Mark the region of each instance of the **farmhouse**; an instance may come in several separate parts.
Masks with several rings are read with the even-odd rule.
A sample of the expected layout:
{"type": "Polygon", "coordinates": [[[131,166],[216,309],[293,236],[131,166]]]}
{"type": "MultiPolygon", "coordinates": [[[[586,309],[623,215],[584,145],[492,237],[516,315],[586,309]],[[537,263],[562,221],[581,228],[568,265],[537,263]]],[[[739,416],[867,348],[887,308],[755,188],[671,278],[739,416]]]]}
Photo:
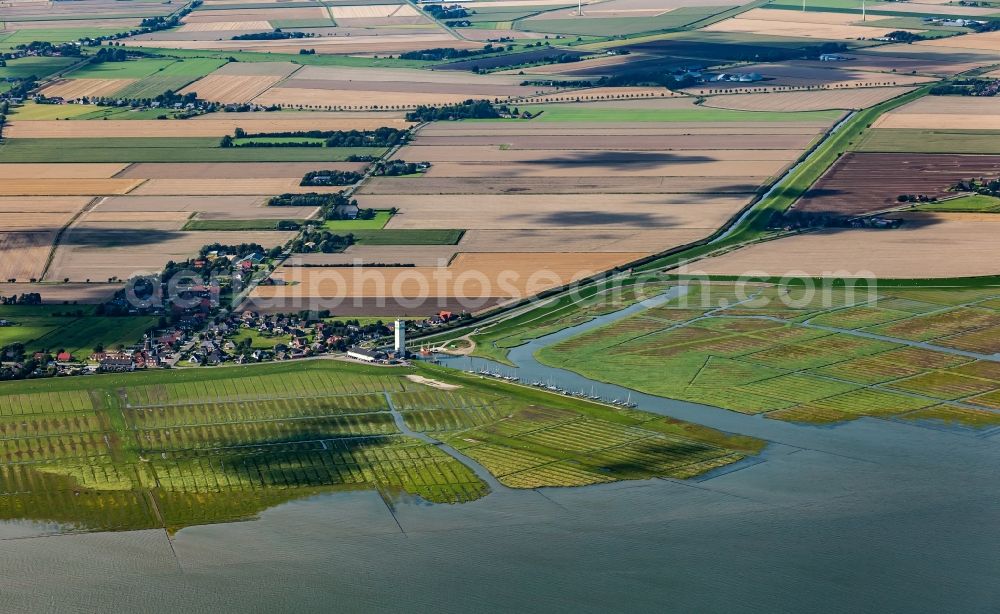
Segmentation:
{"type": "Polygon", "coordinates": [[[347,352],[347,356],[359,360],[366,362],[374,362],[378,360],[382,357],[381,353],[358,347],[352,347],[347,352]]]}

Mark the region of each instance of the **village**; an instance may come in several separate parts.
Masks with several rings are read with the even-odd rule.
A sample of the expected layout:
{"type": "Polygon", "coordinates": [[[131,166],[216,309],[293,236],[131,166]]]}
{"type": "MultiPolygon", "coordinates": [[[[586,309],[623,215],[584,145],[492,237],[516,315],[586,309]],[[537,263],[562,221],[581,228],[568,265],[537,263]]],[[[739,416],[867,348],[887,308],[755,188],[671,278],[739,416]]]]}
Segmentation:
{"type": "MultiPolygon", "coordinates": [[[[261,314],[250,310],[211,317],[200,311],[181,318],[177,324],[150,330],[138,344],[113,348],[96,347],[88,356],[75,355],[62,349],[36,351],[26,356],[18,343],[5,347],[0,355],[0,379],[19,379],[111,373],[124,373],[148,369],[164,369],[295,360],[322,357],[338,357],[379,364],[402,364],[409,355],[406,345],[406,326],[418,331],[431,330],[467,316],[444,311],[424,319],[385,323],[380,320],[337,319],[324,312],[315,315],[261,314]],[[383,343],[390,335],[394,339],[392,344],[383,343]]],[[[0,327],[15,326],[17,321],[0,320],[0,327]]]]}

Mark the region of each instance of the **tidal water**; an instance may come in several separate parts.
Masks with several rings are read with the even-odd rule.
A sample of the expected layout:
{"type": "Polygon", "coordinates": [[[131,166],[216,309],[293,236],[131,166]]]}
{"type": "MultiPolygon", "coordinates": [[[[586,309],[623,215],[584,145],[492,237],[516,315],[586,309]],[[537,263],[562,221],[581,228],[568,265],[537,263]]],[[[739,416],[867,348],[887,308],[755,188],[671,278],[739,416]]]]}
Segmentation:
{"type": "MultiPolygon", "coordinates": [[[[632,393],[640,408],[766,439],[771,443],[760,457],[695,481],[651,480],[574,489],[498,490],[482,500],[462,505],[430,505],[418,500],[398,501],[391,511],[375,492],[339,493],[291,503],[269,510],[257,521],[183,529],[169,541],[162,531],[30,537],[31,531],[0,530],[0,583],[0,612],[182,611],[189,612],[358,611],[453,612],[594,612],[627,611],[703,612],[1000,612],[1000,434],[867,419],[833,427],[796,425],[632,393]]],[[[531,352],[575,330],[540,339],[511,353],[524,377],[556,378],[563,387],[590,388],[590,380],[532,363],[531,352]]],[[[606,386],[598,394],[619,398],[628,391],[606,386]]]]}

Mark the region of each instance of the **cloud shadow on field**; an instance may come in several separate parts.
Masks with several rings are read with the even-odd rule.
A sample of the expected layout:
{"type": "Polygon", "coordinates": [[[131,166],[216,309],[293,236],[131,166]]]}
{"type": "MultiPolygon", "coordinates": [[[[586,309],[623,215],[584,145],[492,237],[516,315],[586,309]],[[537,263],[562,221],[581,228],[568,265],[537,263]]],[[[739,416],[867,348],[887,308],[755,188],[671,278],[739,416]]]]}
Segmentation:
{"type": "Polygon", "coordinates": [[[508,216],[508,219],[527,218],[527,223],[563,226],[622,225],[652,226],[657,225],[661,226],[665,223],[662,217],[643,213],[582,211],[563,211],[561,212],[553,212],[542,215],[516,216],[508,216]]]}
{"type": "Polygon", "coordinates": [[[631,168],[654,168],[667,164],[696,164],[712,162],[717,159],[706,156],[694,156],[661,152],[627,152],[605,151],[584,151],[578,153],[542,159],[527,161],[526,164],[538,164],[562,166],[568,167],[575,166],[598,166],[602,167],[621,166],[627,166],[631,168]]]}
{"type": "MultiPolygon", "coordinates": [[[[155,245],[190,235],[190,233],[173,230],[127,229],[108,229],[74,228],[62,235],[59,245],[68,245],[100,248],[121,247],[147,245],[155,248],[155,245]]],[[[206,243],[210,242],[207,236],[206,243]]]]}

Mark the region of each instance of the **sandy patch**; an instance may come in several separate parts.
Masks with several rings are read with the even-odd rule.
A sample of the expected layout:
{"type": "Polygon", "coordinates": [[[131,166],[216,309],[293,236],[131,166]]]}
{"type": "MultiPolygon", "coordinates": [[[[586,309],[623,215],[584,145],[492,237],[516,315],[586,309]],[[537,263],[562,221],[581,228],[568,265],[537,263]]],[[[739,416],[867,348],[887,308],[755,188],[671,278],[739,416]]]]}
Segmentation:
{"type": "Polygon", "coordinates": [[[441,390],[455,390],[461,388],[461,386],[447,383],[414,374],[410,374],[405,377],[410,381],[420,384],[426,385],[441,390]]]}

